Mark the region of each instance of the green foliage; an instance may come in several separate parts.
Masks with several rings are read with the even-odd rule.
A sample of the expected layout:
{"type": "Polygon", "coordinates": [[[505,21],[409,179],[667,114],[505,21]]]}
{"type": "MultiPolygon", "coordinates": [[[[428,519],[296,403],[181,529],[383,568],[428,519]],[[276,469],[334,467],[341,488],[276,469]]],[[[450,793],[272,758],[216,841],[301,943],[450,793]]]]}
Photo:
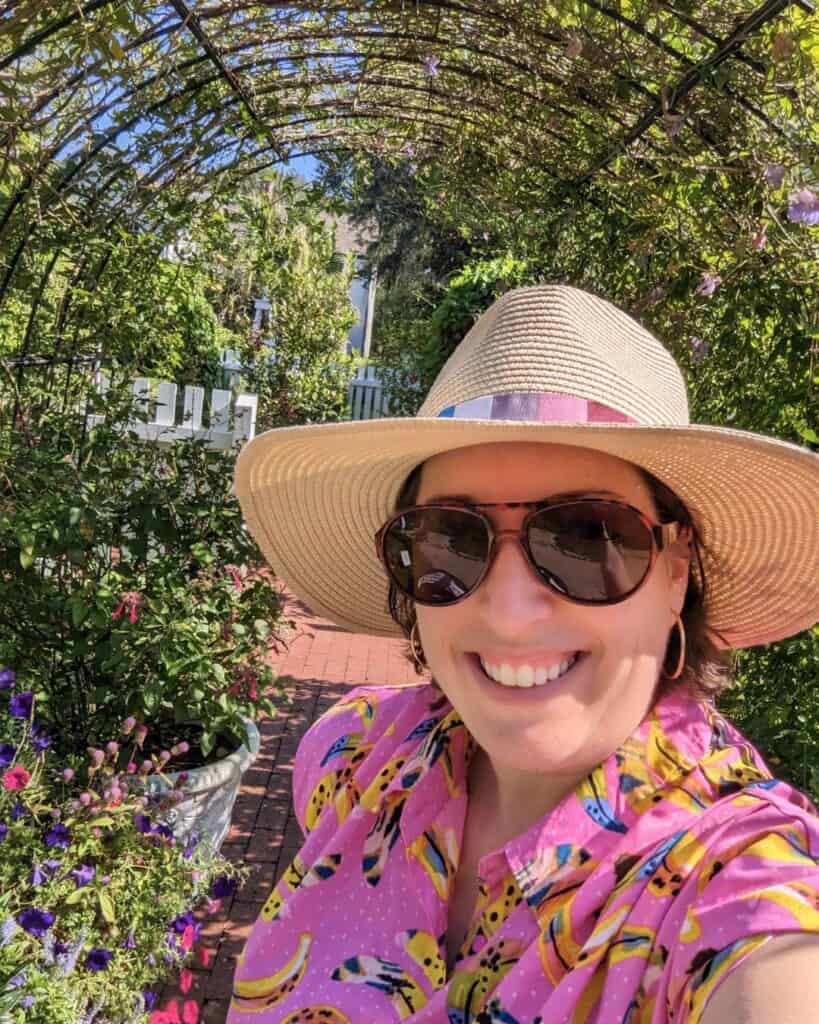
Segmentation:
{"type": "Polygon", "coordinates": [[[43,715],[60,724],[58,740],[67,749],[88,744],[131,714],[143,720],[200,721],[206,726],[202,744],[206,755],[221,732],[243,737],[242,717],[276,710],[270,695],[275,679],[265,657],[276,641],[281,604],[257,548],[242,526],[241,511],[232,490],[233,453],[210,450],[198,440],[167,446],[143,442],[120,426],[132,411],[124,397],[110,391],[105,420],[83,437],[83,417],[46,412],[36,423],[5,436],[0,459],[5,471],[0,483],[0,656],[36,691],[43,715]]]}
{"type": "MultiPolygon", "coordinates": [[[[168,806],[150,805],[133,785],[137,760],[143,760],[138,743],[120,733],[93,757],[75,757],[65,769],[47,744],[48,737],[34,713],[15,715],[9,691],[0,693],[0,737],[4,784],[0,791],[0,818],[4,823],[0,869],[0,1017],[13,1024],[75,1024],[93,1007],[100,1019],[141,1024],[147,1020],[144,992],[155,991],[190,959],[197,928],[186,915],[204,903],[217,876],[235,877],[238,871],[205,844],[193,841],[183,850],[166,831],[156,828],[168,806]],[[38,929],[31,915],[35,910],[47,915],[38,929]]],[[[159,770],[157,763],[142,771],[144,777],[159,770]]]]}

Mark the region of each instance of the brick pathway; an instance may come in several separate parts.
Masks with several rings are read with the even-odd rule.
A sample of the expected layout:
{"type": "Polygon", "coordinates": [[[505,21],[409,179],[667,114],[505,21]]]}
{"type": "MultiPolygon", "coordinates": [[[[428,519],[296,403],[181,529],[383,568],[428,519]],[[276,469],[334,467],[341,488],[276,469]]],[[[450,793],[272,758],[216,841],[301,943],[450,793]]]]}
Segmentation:
{"type": "MultiPolygon", "coordinates": [[[[261,753],[246,774],[233,812],[232,827],[221,850],[225,856],[252,869],[247,881],[216,915],[207,919],[199,945],[211,955],[208,967],[196,963],[190,988],[183,994],[175,987],[166,989],[158,1005],[166,1011],[168,1021],[185,1021],[185,1004],[190,1000],[198,1003],[200,1024],[224,1024],[236,960],[269,892],[301,845],[301,833],[293,813],[291,790],[292,761],[302,734],[316,718],[353,686],[368,683],[409,684],[420,680],[401,653],[402,641],[354,634],[314,616],[304,604],[287,595],[284,616],[296,623],[296,631],[289,641],[288,649],[272,661],[278,675],[288,678],[287,691],[292,700],[276,717],[260,722],[261,753]]],[[[187,1008],[193,1020],[193,1006],[187,1008]]]]}

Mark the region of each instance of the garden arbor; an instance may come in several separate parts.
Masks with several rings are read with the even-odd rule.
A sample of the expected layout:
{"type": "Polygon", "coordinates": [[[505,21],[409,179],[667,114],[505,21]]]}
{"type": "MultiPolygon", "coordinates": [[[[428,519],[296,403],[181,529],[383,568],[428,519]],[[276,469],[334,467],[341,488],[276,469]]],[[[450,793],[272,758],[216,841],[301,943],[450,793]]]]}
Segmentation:
{"type": "Polygon", "coordinates": [[[784,193],[775,199],[771,188],[805,189],[816,172],[819,27],[811,0],[726,0],[705,4],[674,0],[353,0],[342,4],[87,0],[18,0],[0,7],[0,139],[0,352],[17,359],[41,353],[65,356],[98,348],[107,308],[128,290],[116,253],[151,232],[156,253],[196,209],[255,174],[307,153],[330,160],[340,153],[379,157],[410,174],[428,203],[468,238],[549,236],[550,226],[574,225],[599,247],[592,225],[608,218],[627,234],[638,263],[665,249],[665,262],[690,263],[690,273],[720,269],[720,257],[760,230],[760,220],[786,222],[784,193]]]}

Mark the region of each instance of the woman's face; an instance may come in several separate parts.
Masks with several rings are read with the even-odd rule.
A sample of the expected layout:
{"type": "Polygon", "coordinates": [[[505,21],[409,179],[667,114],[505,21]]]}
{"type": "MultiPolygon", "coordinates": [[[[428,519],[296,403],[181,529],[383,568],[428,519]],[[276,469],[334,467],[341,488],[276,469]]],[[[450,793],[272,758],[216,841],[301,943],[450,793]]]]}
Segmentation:
{"type": "MultiPolygon", "coordinates": [[[[496,547],[493,564],[476,591],[455,606],[440,608],[417,605],[420,638],[432,674],[494,765],[508,770],[580,777],[605,758],[636,728],[652,705],[674,613],[681,609],[688,580],[688,541],[681,540],[661,553],[647,579],[631,597],[611,607],[573,604],[539,582],[519,543],[506,539],[496,547]],[[563,675],[542,685],[520,688],[493,681],[482,669],[480,659],[489,664],[550,670],[575,656],[577,660],[563,675]]],[[[418,505],[458,494],[478,503],[541,500],[569,491],[603,497],[615,496],[658,521],[650,493],[639,472],[629,463],[591,450],[539,443],[501,443],[460,449],[434,456],[423,466],[418,505]]],[[[484,509],[497,530],[519,527],[528,509],[484,509]]]]}

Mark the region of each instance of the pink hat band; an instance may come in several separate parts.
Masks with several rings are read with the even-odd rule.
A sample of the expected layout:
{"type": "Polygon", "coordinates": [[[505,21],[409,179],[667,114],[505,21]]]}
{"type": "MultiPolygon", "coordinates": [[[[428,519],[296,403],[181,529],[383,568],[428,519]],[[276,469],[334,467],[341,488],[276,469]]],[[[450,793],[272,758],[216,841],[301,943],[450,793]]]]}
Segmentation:
{"type": "Polygon", "coordinates": [[[551,392],[509,392],[503,394],[483,396],[465,401],[445,408],[438,413],[438,418],[450,418],[558,423],[637,423],[638,421],[606,405],[574,395],[551,392]]]}

